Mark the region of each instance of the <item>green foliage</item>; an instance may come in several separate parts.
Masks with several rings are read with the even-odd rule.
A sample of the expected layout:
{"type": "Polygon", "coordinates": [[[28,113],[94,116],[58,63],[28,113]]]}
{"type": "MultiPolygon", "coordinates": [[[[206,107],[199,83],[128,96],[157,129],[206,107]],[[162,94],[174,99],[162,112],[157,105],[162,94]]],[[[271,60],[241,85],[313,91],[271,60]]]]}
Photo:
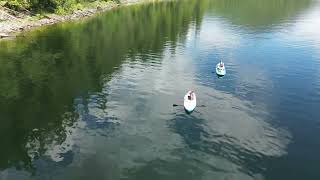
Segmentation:
{"type": "Polygon", "coordinates": [[[30,3],[26,2],[28,1],[22,0],[10,0],[6,1],[3,1],[4,6],[16,11],[21,11],[25,9],[29,9],[30,7],[30,3]]]}
{"type": "Polygon", "coordinates": [[[83,9],[84,5],[86,5],[95,2],[103,1],[105,2],[109,0],[8,0],[4,1],[1,2],[4,2],[5,6],[16,11],[30,10],[34,12],[56,12],[60,14],[61,14],[77,9],[83,9]]]}

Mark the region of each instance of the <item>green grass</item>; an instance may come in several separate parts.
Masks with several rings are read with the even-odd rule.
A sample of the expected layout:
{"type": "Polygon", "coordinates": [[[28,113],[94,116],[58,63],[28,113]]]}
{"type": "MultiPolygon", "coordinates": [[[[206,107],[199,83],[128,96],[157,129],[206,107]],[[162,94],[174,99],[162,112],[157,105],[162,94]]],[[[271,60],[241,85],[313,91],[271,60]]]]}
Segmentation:
{"type": "MultiPolygon", "coordinates": [[[[68,13],[73,11],[76,10],[81,10],[85,8],[86,7],[95,7],[100,4],[104,3],[112,0],[4,0],[0,1],[0,5],[4,6],[13,10],[22,12],[23,11],[29,11],[35,14],[53,13],[62,14],[68,13]]],[[[119,1],[115,0],[113,0],[117,2],[119,1]]]]}

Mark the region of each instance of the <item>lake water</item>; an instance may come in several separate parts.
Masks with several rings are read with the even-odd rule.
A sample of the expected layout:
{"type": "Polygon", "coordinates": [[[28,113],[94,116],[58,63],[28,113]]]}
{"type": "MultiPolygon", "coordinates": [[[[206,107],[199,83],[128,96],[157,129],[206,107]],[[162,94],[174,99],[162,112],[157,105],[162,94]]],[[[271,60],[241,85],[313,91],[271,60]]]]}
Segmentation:
{"type": "Polygon", "coordinates": [[[82,21],[69,22],[37,29],[13,40],[0,40],[0,180],[88,180],[112,180],[116,179],[157,180],[235,180],[267,179],[274,180],[320,180],[320,1],[300,0],[183,0],[137,5],[116,9],[82,21]],[[181,105],[173,108],[173,104],[182,104],[184,95],[189,89],[196,92],[199,107],[190,115],[186,114],[181,105]],[[214,74],[215,66],[221,59],[225,62],[227,73],[225,77],[219,78],[214,74]]]}

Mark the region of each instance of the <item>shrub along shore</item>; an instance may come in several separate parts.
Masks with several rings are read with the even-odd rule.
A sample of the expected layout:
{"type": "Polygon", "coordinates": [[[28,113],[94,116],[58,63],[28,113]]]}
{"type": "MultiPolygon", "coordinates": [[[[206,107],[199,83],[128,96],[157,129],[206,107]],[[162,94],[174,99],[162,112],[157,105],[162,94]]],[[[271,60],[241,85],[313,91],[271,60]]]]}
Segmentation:
{"type": "Polygon", "coordinates": [[[91,3],[98,2],[103,2],[112,1],[110,0],[0,0],[2,6],[6,7],[12,10],[14,10],[20,12],[29,12],[36,13],[43,12],[56,13],[60,14],[83,8],[85,6],[91,3]]]}
{"type": "Polygon", "coordinates": [[[149,1],[155,1],[153,0],[12,0],[2,1],[0,0],[0,38],[11,37],[17,36],[17,32],[25,31],[37,27],[47,25],[69,20],[78,19],[92,15],[121,5],[125,5],[142,2],[149,1]]]}

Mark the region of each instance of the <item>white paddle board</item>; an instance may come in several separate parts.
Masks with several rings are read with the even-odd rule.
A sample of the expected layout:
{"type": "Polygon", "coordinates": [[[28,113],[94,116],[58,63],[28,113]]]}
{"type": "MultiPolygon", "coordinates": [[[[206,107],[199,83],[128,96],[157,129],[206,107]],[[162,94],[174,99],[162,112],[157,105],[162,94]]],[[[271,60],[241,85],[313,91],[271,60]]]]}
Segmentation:
{"type": "Polygon", "coordinates": [[[220,76],[224,76],[226,74],[226,70],[223,62],[219,62],[216,66],[216,74],[220,76]]]}
{"type": "Polygon", "coordinates": [[[192,91],[188,91],[186,95],[184,97],[184,107],[187,112],[190,113],[195,109],[196,105],[196,96],[194,92],[192,91]]]}

